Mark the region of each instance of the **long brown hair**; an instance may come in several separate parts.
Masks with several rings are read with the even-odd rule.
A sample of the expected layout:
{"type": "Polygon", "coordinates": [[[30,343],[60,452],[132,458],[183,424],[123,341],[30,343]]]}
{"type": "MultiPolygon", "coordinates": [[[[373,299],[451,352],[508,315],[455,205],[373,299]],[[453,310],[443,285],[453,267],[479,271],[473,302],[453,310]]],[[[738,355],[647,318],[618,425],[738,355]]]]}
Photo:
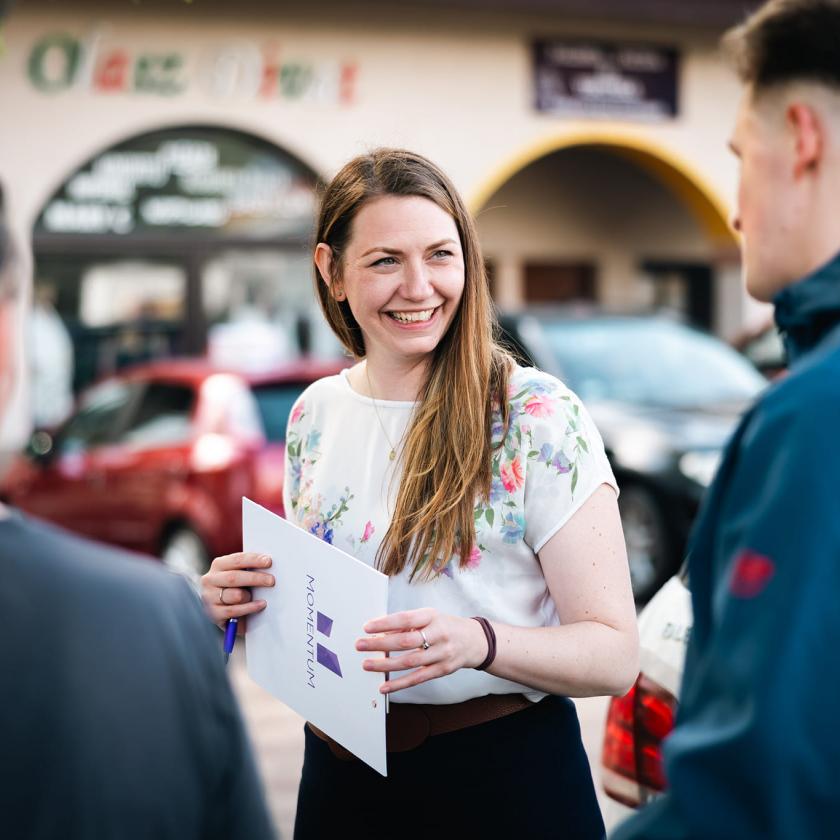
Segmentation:
{"type": "MultiPolygon", "coordinates": [[[[461,568],[466,565],[475,542],[474,506],[477,496],[489,497],[493,445],[491,427],[494,408],[500,410],[505,434],[508,426],[507,391],[512,358],[495,341],[496,323],[479,242],[472,218],[452,183],[440,169],[424,157],[408,151],[384,148],[355,158],[346,164],[327,187],[321,202],[316,239],[332,249],[333,280],[340,279],[343,259],[355,216],[366,202],[385,195],[418,196],[431,200],[449,214],[456,223],[464,258],[465,283],[462,298],[451,324],[433,354],[428,375],[406,435],[401,478],[393,516],[377,555],[377,566],[388,575],[396,575],[410,565],[412,578],[429,579],[455,554],[459,555],[461,568]]],[[[355,358],[366,356],[363,334],[346,300],[336,301],[316,267],[316,287],[321,306],[332,329],[355,358]]]]}

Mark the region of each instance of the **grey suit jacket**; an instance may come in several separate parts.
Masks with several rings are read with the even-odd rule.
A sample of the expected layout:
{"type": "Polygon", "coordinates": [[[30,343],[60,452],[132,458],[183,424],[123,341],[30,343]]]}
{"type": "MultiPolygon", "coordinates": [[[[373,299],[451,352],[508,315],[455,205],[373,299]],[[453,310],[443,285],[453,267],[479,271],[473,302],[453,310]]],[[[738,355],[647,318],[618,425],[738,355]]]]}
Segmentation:
{"type": "Polygon", "coordinates": [[[224,670],[220,636],[207,619],[196,596],[186,582],[146,559],[86,541],[16,514],[0,523],[0,835],[11,838],[121,838],[258,840],[274,836],[241,718],[224,670]]]}

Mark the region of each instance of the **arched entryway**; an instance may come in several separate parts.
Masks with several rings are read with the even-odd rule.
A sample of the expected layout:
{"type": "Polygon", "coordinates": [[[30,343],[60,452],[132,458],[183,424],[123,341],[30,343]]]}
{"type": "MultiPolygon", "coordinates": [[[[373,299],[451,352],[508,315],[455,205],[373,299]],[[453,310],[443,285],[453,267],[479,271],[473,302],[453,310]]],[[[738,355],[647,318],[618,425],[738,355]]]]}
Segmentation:
{"type": "Polygon", "coordinates": [[[471,200],[491,274],[495,296],[502,309],[514,309],[531,304],[561,303],[584,298],[608,309],[635,311],[666,308],[707,329],[724,332],[741,293],[737,287],[728,290],[720,280],[737,264],[737,243],[728,223],[726,205],[704,178],[685,161],[647,138],[604,129],[564,134],[535,145],[501,163],[471,200]]]}
{"type": "Polygon", "coordinates": [[[245,352],[230,326],[244,321],[260,324],[261,356],[293,358],[303,350],[318,350],[320,318],[314,318],[309,242],[313,229],[318,175],[305,163],[265,139],[224,127],[184,124],[135,135],[100,152],[68,176],[43,207],[33,231],[36,314],[52,320],[52,338],[58,342],[61,320],[73,346],[72,385],[75,390],[130,363],[175,354],[197,354],[214,342],[220,352],[245,352]]]}

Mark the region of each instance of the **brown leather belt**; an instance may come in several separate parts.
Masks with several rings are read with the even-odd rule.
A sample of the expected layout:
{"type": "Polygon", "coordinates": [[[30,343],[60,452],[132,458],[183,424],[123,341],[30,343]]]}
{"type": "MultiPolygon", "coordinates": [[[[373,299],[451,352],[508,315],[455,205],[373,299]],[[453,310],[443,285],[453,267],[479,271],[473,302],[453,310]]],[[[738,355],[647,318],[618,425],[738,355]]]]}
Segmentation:
{"type": "MultiPolygon", "coordinates": [[[[521,694],[489,695],[454,704],[439,705],[431,704],[391,703],[386,722],[387,752],[402,752],[412,750],[419,746],[429,737],[452,732],[500,718],[534,705],[521,694]]],[[[312,724],[306,723],[312,732],[327,743],[335,756],[342,760],[353,760],[355,756],[312,724]]]]}

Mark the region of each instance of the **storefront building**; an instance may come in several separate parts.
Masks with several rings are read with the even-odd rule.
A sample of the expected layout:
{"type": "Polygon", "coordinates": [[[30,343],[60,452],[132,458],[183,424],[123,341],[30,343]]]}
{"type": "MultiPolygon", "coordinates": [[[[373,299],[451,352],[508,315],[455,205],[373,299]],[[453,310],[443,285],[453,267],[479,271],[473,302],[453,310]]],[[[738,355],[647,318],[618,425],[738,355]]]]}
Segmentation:
{"type": "Polygon", "coordinates": [[[0,171],[19,236],[32,240],[36,306],[61,322],[72,340],[74,389],[128,362],[173,353],[213,352],[261,362],[336,351],[316,311],[309,256],[318,188],[352,155],[380,145],[407,146],[431,157],[451,175],[476,215],[496,301],[503,310],[584,299],[613,310],[668,309],[727,338],[763,314],[741,290],[736,241],[728,225],[736,186],[736,163],[726,146],[740,88],[716,50],[720,32],[744,10],[741,2],[656,3],[470,2],[292,4],[279,2],[133,2],[114,4],[31,2],[18,4],[3,23],[4,52],[0,57],[0,171]]]}

